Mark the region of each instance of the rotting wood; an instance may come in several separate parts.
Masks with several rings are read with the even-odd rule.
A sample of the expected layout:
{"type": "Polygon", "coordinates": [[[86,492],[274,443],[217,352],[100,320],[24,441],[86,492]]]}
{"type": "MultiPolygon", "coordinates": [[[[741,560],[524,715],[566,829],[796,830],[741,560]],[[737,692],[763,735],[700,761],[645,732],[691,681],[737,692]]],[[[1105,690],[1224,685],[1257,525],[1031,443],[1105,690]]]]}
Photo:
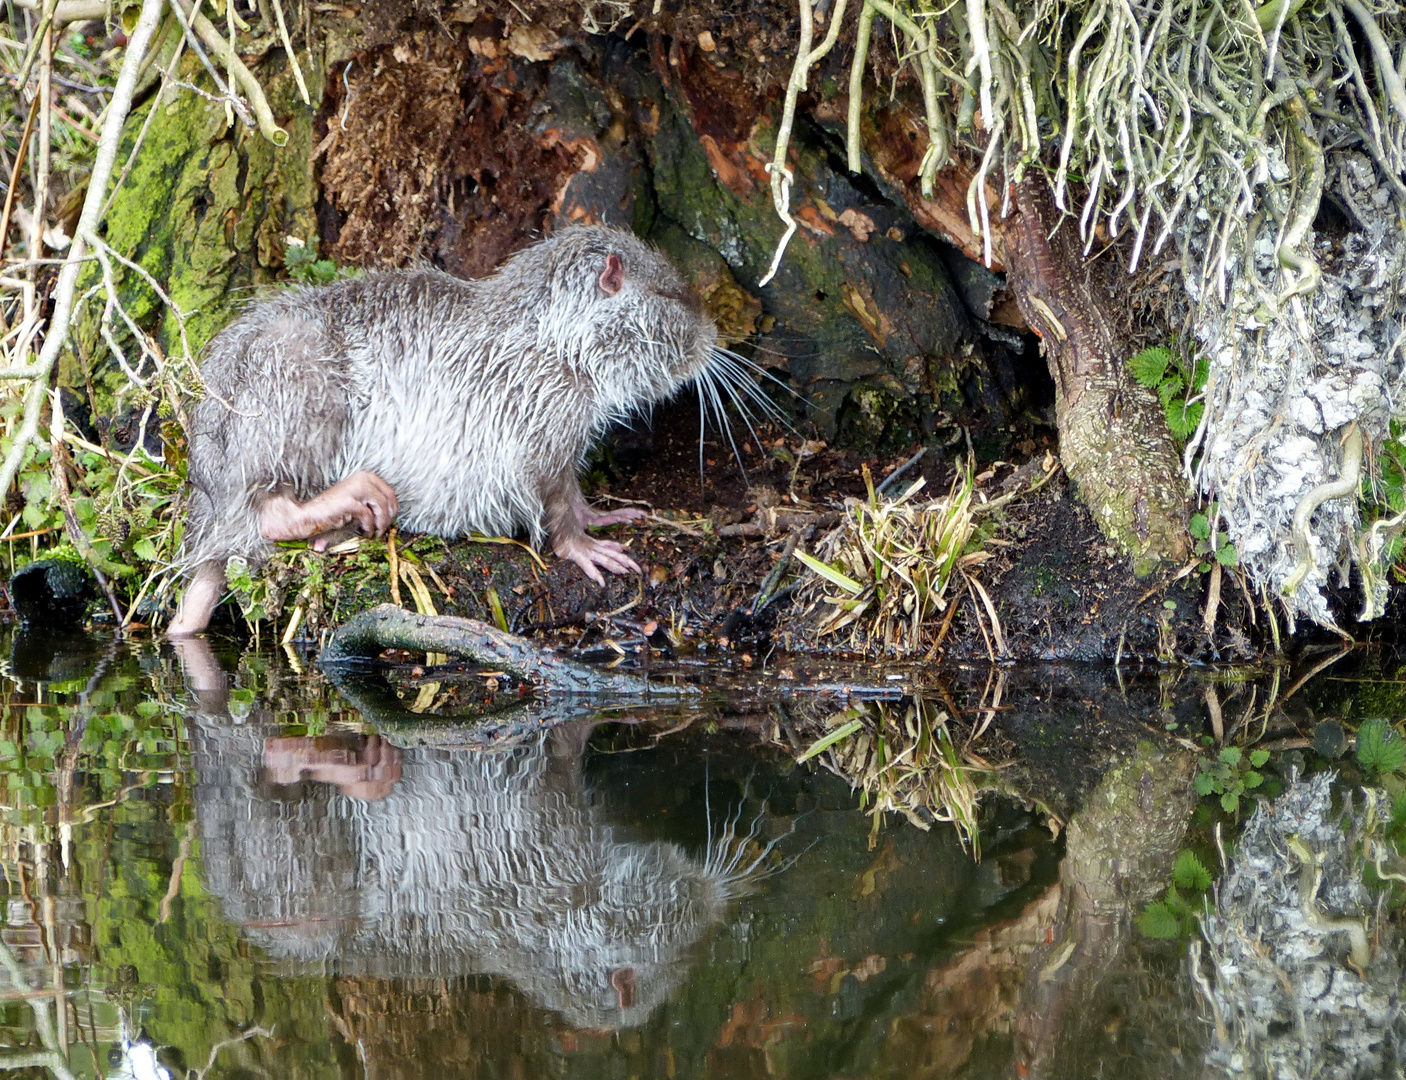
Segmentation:
{"type": "Polygon", "coordinates": [[[318,659],[322,665],[340,665],[371,659],[387,649],[445,653],[501,668],[548,691],[567,693],[660,694],[673,695],[698,693],[694,686],[655,682],[630,674],[604,670],[557,656],[522,638],[475,619],[417,614],[388,603],[358,614],[339,627],[318,659]]]}

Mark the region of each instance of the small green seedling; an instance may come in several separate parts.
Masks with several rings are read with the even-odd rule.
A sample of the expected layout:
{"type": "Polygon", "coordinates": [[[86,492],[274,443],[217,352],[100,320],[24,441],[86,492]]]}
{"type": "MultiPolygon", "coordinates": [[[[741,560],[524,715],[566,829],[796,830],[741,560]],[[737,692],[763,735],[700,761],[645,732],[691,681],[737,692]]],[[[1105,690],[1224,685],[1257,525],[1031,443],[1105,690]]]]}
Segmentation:
{"type": "MultiPolygon", "coordinates": [[[[1213,538],[1209,515],[1204,512],[1198,512],[1192,515],[1188,527],[1190,533],[1195,541],[1194,552],[1203,559],[1198,569],[1203,574],[1212,568],[1209,559],[1212,555],[1218,563],[1228,568],[1238,564],[1238,552],[1225,532],[1216,532],[1213,538]]],[[[1214,513],[1214,505],[1210,512],[1214,513]]]]}

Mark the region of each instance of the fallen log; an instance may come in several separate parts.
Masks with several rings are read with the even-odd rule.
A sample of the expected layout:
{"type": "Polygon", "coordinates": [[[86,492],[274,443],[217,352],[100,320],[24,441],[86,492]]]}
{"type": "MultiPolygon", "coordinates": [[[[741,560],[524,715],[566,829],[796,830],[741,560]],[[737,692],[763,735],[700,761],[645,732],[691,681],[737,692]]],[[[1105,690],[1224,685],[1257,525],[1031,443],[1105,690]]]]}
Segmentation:
{"type": "Polygon", "coordinates": [[[588,694],[697,694],[695,686],[652,681],[632,674],[606,670],[563,658],[539,647],[528,640],[475,619],[419,614],[391,604],[383,604],[354,616],[337,629],[318,659],[323,666],[337,666],[373,659],[385,649],[445,653],[504,670],[549,692],[588,694]]]}

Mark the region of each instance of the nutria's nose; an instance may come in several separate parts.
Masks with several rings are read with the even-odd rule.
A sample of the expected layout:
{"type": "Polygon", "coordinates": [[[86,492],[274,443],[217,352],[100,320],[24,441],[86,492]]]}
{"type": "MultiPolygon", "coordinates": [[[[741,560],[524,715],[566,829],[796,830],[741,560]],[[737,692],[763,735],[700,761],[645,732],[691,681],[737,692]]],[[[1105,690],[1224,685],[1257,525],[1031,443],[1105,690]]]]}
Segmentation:
{"type": "Polygon", "coordinates": [[[617,993],[618,1002],[621,1009],[628,1009],[634,1006],[636,989],[635,980],[635,973],[633,968],[620,968],[611,972],[610,980],[617,993]]]}

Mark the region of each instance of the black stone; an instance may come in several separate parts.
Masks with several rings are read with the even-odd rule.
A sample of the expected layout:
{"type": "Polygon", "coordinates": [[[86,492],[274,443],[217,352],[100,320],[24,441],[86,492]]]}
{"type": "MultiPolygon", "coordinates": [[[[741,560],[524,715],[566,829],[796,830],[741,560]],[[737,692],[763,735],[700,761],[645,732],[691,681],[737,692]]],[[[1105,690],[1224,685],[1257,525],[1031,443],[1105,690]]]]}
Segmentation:
{"type": "Polygon", "coordinates": [[[99,596],[92,575],[82,564],[62,559],[45,559],[31,563],[13,576],[9,588],[12,605],[23,623],[28,627],[57,631],[77,628],[81,625],[89,604],[99,596]]]}
{"type": "Polygon", "coordinates": [[[1316,753],[1329,760],[1336,760],[1345,752],[1347,745],[1347,737],[1342,725],[1330,720],[1319,723],[1314,733],[1312,748],[1316,753]]]}

